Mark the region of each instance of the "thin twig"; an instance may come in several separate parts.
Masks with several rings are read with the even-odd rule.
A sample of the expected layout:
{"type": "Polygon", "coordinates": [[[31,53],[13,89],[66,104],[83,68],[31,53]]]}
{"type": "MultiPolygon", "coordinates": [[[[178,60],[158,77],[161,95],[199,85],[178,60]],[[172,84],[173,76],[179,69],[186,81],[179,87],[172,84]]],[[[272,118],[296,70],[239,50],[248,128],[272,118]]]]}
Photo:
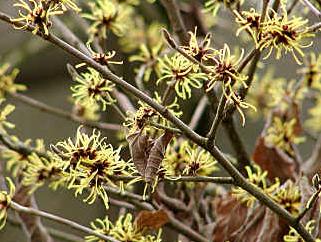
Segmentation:
{"type": "Polygon", "coordinates": [[[309,9],[316,17],[321,18],[321,12],[308,0],[302,0],[303,4],[307,7],[309,8],[309,9]]]}
{"type": "Polygon", "coordinates": [[[297,219],[298,223],[306,214],[313,206],[317,200],[321,191],[321,188],[320,188],[316,191],[315,191],[309,200],[307,204],[304,208],[299,214],[296,219],[297,219]]]}
{"type": "Polygon", "coordinates": [[[177,35],[179,38],[181,44],[184,45],[188,44],[189,37],[188,37],[187,33],[186,28],[182,19],[179,8],[177,4],[176,0],[161,0],[162,5],[165,7],[166,11],[170,21],[171,25],[172,26],[174,31],[177,35]]]}
{"type": "Polygon", "coordinates": [[[104,240],[112,242],[120,242],[120,241],[110,236],[105,235],[97,232],[89,228],[79,224],[73,221],[45,212],[37,209],[25,207],[20,205],[17,203],[12,201],[9,206],[14,210],[21,213],[26,213],[32,215],[38,216],[52,220],[61,224],[67,225],[68,226],[72,228],[97,237],[104,240]]]}
{"type": "Polygon", "coordinates": [[[317,22],[319,23],[315,23],[315,24],[310,26],[307,30],[307,32],[311,33],[312,32],[316,32],[320,30],[321,28],[321,22],[317,22]]]}
{"type": "Polygon", "coordinates": [[[107,130],[119,131],[120,130],[122,126],[117,124],[113,124],[93,121],[85,120],[81,118],[63,110],[49,105],[40,101],[22,94],[16,93],[9,93],[7,94],[11,96],[19,101],[24,103],[30,106],[38,109],[41,111],[60,117],[91,127],[96,128],[107,130]]]}
{"type": "Polygon", "coordinates": [[[157,122],[149,122],[150,125],[155,127],[161,129],[167,130],[177,134],[182,134],[181,130],[171,127],[156,123],[157,122]]]}
{"type": "MultiPolygon", "coordinates": [[[[151,204],[146,201],[144,201],[143,197],[127,191],[123,191],[123,192],[118,189],[113,188],[109,187],[105,187],[106,191],[111,194],[114,195],[121,197],[127,201],[138,207],[142,209],[151,211],[155,211],[155,207],[151,204]]],[[[172,213],[168,212],[167,214],[169,218],[169,226],[171,227],[178,232],[185,235],[186,236],[196,242],[208,242],[208,240],[197,232],[183,223],[177,219],[175,217],[172,213]]]]}
{"type": "MultiPolygon", "coordinates": [[[[55,238],[63,240],[69,242],[83,242],[84,240],[84,239],[80,237],[66,232],[49,227],[46,227],[46,228],[51,236],[55,238]]],[[[21,223],[16,219],[12,216],[9,215],[7,219],[8,223],[9,223],[14,226],[21,226],[21,223]]]]}
{"type": "MultiPolygon", "coordinates": [[[[161,179],[162,181],[169,182],[177,183],[178,182],[203,182],[207,183],[226,184],[233,184],[234,182],[233,178],[229,177],[220,177],[202,176],[181,176],[177,177],[165,177],[161,179]]],[[[111,179],[114,180],[128,181],[142,177],[140,176],[120,176],[116,175],[118,176],[110,176],[111,179]]]]}
{"type": "Polygon", "coordinates": [[[212,125],[207,135],[208,141],[209,143],[215,142],[215,140],[218,128],[220,123],[223,118],[223,112],[224,112],[227,99],[225,95],[223,94],[222,94],[218,107],[216,111],[215,117],[212,125]]]}

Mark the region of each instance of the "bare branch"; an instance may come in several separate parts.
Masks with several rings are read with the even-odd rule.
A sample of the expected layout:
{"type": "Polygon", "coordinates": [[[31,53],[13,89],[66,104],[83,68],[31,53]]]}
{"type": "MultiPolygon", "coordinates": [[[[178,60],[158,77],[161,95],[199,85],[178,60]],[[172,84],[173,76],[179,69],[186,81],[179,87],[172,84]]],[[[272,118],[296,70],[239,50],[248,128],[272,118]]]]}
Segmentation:
{"type": "Polygon", "coordinates": [[[70,120],[90,127],[97,128],[105,130],[109,130],[118,131],[120,130],[122,126],[117,124],[113,124],[93,121],[85,120],[77,116],[58,108],[54,107],[51,106],[40,101],[22,94],[16,93],[8,93],[9,95],[13,97],[19,101],[24,103],[41,111],[46,112],[50,114],[70,120]]]}
{"type": "Polygon", "coordinates": [[[188,44],[188,42],[189,38],[187,33],[186,28],[182,19],[179,8],[177,4],[176,0],[161,0],[162,5],[165,7],[166,11],[174,31],[177,35],[179,38],[181,44],[183,45],[188,44]]]}
{"type": "Polygon", "coordinates": [[[66,225],[72,228],[83,232],[87,234],[93,235],[101,239],[112,242],[120,242],[120,241],[110,236],[105,235],[97,232],[89,228],[79,224],[73,221],[54,215],[37,209],[25,207],[17,203],[12,201],[9,206],[14,210],[20,213],[24,213],[41,217],[49,219],[59,223],[62,224],[66,225]]]}

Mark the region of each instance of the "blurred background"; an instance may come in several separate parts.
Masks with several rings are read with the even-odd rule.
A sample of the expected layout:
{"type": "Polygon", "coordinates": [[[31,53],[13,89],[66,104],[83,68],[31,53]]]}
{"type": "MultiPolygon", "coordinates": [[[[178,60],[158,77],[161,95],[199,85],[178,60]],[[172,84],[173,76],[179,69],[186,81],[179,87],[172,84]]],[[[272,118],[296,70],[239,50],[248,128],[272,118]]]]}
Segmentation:
{"type": "MultiPolygon", "coordinates": [[[[15,82],[27,85],[28,89],[24,94],[51,105],[66,110],[72,110],[72,104],[69,100],[71,95],[70,87],[73,82],[68,73],[66,67],[66,63],[78,64],[78,62],[59,49],[28,33],[15,30],[7,24],[0,22],[0,64],[7,62],[20,69],[20,74],[15,82]]],[[[33,108],[9,97],[8,102],[16,105],[16,109],[9,119],[17,126],[13,131],[21,140],[29,139],[44,138],[47,147],[51,144],[74,135],[79,124],[60,118],[33,108]]],[[[87,225],[96,218],[105,216],[105,208],[97,201],[94,205],[89,206],[73,196],[72,192],[65,190],[52,191],[46,188],[42,188],[35,192],[39,208],[87,225]]],[[[222,8],[214,24],[210,24],[214,42],[218,46],[222,46],[225,42],[232,46],[243,44],[235,36],[235,24],[232,30],[230,23],[235,20],[231,13],[222,8]]],[[[142,0],[140,5],[136,7],[138,12],[142,14],[146,22],[158,21],[166,25],[168,22],[165,11],[158,1],[153,5],[142,0]]],[[[253,150],[256,139],[263,127],[263,122],[259,119],[252,120],[248,118],[245,128],[238,125],[238,129],[245,141],[246,147],[249,152],[253,150]]],[[[288,55],[274,64],[264,60],[264,65],[277,66],[276,74],[289,79],[297,77],[297,66],[292,57],[288,55]]],[[[9,223],[0,233],[0,241],[9,242],[23,242],[27,241],[20,228],[9,223]]],[[[188,10],[189,5],[201,7],[202,1],[192,1],[179,1],[189,30],[193,30],[195,23],[188,10]]],[[[61,18],[84,42],[88,41],[83,31],[79,29],[73,13],[61,18]]],[[[133,69],[134,65],[126,60],[127,54],[121,56],[125,63],[117,72],[120,76],[124,76],[126,80],[133,80],[134,76],[133,69]]],[[[191,100],[183,101],[185,113],[183,119],[187,123],[197,104],[198,96],[191,100]]],[[[0,0],[0,11],[15,16],[17,10],[11,6],[15,1],[11,0],[0,0]]],[[[219,140],[219,145],[225,152],[233,154],[232,150],[224,132],[220,129],[219,140]]],[[[102,117],[102,121],[114,123],[121,121],[113,110],[108,110],[102,117]]],[[[207,130],[209,117],[205,114],[198,127],[198,132],[203,133],[207,130]]],[[[308,141],[300,148],[304,157],[309,157],[312,142],[308,141]]],[[[310,49],[320,53],[320,34],[310,49]]],[[[109,142],[116,144],[115,132],[105,132],[109,142]]],[[[112,37],[108,43],[108,48],[118,50],[119,46],[112,37]]],[[[62,227],[54,223],[44,220],[45,224],[55,228],[62,227]]],[[[317,21],[313,16],[309,16],[312,23],[317,21]]],[[[251,48],[244,43],[244,48],[247,50],[251,48]]],[[[211,21],[207,15],[205,22],[211,21]]],[[[112,210],[107,212],[112,214],[112,210]]]]}

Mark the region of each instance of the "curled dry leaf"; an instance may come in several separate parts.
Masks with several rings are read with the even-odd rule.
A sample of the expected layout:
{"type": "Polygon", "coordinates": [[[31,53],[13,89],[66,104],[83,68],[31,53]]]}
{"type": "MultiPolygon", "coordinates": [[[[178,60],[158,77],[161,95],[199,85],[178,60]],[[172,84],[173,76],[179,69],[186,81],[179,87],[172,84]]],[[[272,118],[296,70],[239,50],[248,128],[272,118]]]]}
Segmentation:
{"type": "Polygon", "coordinates": [[[216,224],[213,233],[213,242],[229,241],[238,242],[244,241],[249,242],[261,242],[282,241],[283,235],[288,232],[288,227],[285,222],[279,219],[275,214],[265,207],[259,206],[252,208],[247,207],[246,205],[242,204],[235,198],[229,194],[218,197],[214,200],[214,207],[216,218],[216,224]]]}
{"type": "Polygon", "coordinates": [[[169,221],[169,218],[166,212],[162,209],[161,210],[155,211],[150,211],[144,210],[140,211],[136,218],[135,223],[138,228],[142,230],[147,229],[149,229],[156,230],[160,228],[164,225],[169,221]]]}
{"type": "Polygon", "coordinates": [[[276,110],[272,113],[270,117],[267,121],[263,130],[256,142],[255,148],[252,157],[255,162],[264,170],[268,171],[268,178],[272,180],[277,177],[282,181],[289,179],[293,179],[297,177],[299,169],[299,164],[295,156],[291,156],[279,148],[267,143],[265,140],[265,136],[268,129],[271,125],[272,121],[274,117],[279,117],[283,120],[290,120],[295,117],[296,123],[294,129],[294,133],[298,135],[300,134],[302,130],[301,123],[299,117],[299,109],[297,104],[293,104],[291,110],[286,113],[280,113],[280,111],[276,110]]]}
{"type": "Polygon", "coordinates": [[[139,130],[132,134],[127,137],[134,165],[140,174],[145,178],[146,182],[150,182],[154,179],[162,161],[164,158],[166,148],[173,136],[173,132],[165,131],[165,133],[155,140],[151,139],[147,135],[143,134],[141,130],[139,130]]]}
{"type": "Polygon", "coordinates": [[[261,135],[257,140],[254,152],[252,156],[253,160],[264,170],[268,171],[268,179],[272,180],[277,177],[282,181],[296,177],[296,172],[297,168],[296,164],[293,159],[286,154],[281,150],[275,147],[272,147],[266,144],[264,139],[261,135]]]}

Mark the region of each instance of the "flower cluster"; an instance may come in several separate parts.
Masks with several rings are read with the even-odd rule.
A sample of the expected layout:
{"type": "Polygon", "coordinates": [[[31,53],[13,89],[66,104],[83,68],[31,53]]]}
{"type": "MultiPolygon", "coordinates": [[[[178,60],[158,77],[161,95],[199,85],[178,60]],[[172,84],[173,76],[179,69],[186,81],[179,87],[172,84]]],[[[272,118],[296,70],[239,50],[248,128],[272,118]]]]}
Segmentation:
{"type": "Polygon", "coordinates": [[[98,121],[100,119],[100,115],[99,110],[100,112],[100,106],[96,103],[80,103],[73,100],[74,105],[73,109],[73,113],[78,117],[84,120],[98,121]]]}
{"type": "Polygon", "coordinates": [[[90,136],[82,132],[81,131],[81,127],[78,128],[75,141],[73,141],[69,138],[68,140],[59,142],[53,147],[56,154],[54,159],[58,159],[62,166],[63,171],[69,176],[68,183],[68,189],[75,189],[75,195],[82,194],[84,190],[89,190],[89,194],[83,201],[92,204],[98,196],[102,199],[107,209],[108,207],[108,197],[104,187],[105,183],[113,186],[123,188],[123,182],[117,184],[112,181],[112,177],[118,175],[130,175],[133,170],[130,163],[128,163],[121,159],[120,154],[120,147],[116,151],[110,144],[106,144],[105,138],[101,138],[101,133],[94,131],[90,136]]]}
{"type": "Polygon", "coordinates": [[[321,98],[319,97],[317,97],[316,101],[314,106],[309,109],[309,113],[310,117],[305,121],[305,124],[310,128],[315,131],[317,131],[321,130],[321,124],[320,120],[321,116],[321,98]]]}
{"type": "Polygon", "coordinates": [[[92,49],[89,43],[88,42],[87,46],[90,52],[91,52],[92,58],[93,60],[102,65],[104,65],[108,66],[110,64],[114,64],[119,65],[123,64],[123,61],[118,61],[112,60],[115,56],[116,55],[116,51],[110,51],[105,54],[106,53],[98,53],[92,50],[92,49]]]}
{"type": "MultiPolygon", "coordinates": [[[[280,183],[278,179],[275,179],[274,183],[269,185],[268,184],[267,179],[267,175],[268,175],[267,171],[262,171],[262,170],[258,165],[254,165],[253,170],[249,167],[245,167],[248,176],[247,180],[259,188],[266,194],[272,196],[279,187],[280,183]]],[[[232,193],[240,202],[245,203],[246,203],[247,206],[252,207],[256,201],[256,198],[251,195],[246,191],[241,188],[237,187],[232,189],[232,193]]]]}
{"type": "Polygon", "coordinates": [[[52,1],[48,2],[43,0],[38,1],[36,0],[18,0],[18,2],[13,5],[22,9],[19,12],[19,17],[11,20],[14,23],[19,22],[23,22],[23,25],[19,26],[15,26],[15,28],[22,29],[27,28],[31,26],[34,27],[33,34],[37,34],[39,32],[46,35],[49,35],[49,29],[53,23],[50,20],[51,16],[60,15],[64,12],[60,7],[66,5],[60,5],[61,1],[52,1]],[[56,2],[59,4],[54,3],[56,2]]]}
{"type": "Polygon", "coordinates": [[[197,60],[203,63],[209,60],[213,60],[217,54],[219,54],[217,50],[211,47],[211,36],[209,33],[200,41],[198,40],[197,35],[197,28],[195,28],[194,32],[190,31],[188,32],[190,36],[189,45],[187,46],[181,46],[188,55],[193,57],[197,60]]]}
{"type": "Polygon", "coordinates": [[[294,151],[292,145],[294,144],[298,144],[304,141],[304,137],[299,137],[296,131],[295,132],[295,127],[297,120],[293,118],[289,121],[282,121],[280,117],[274,117],[274,118],[271,125],[267,130],[266,134],[264,138],[267,143],[279,148],[280,149],[289,154],[292,155],[294,151]]]}
{"type": "MultiPolygon", "coordinates": [[[[7,170],[9,170],[14,177],[18,177],[19,176],[25,171],[30,163],[28,156],[26,153],[20,153],[14,150],[8,149],[6,149],[2,151],[1,156],[2,157],[6,160],[6,164],[7,170]]],[[[37,152],[43,153],[45,152],[45,148],[44,141],[41,139],[36,139],[35,142],[35,146],[32,148],[37,152]]],[[[13,143],[21,143],[25,146],[27,147],[31,147],[32,140],[31,139],[25,140],[27,141],[21,142],[16,136],[12,136],[10,137],[13,143]]]]}
{"type": "Polygon", "coordinates": [[[93,22],[90,27],[89,32],[91,36],[91,41],[95,37],[106,39],[108,31],[112,32],[118,36],[123,36],[128,29],[128,23],[131,22],[131,16],[133,11],[132,7],[124,3],[119,3],[113,0],[97,0],[99,1],[89,3],[90,8],[92,12],[83,14],[83,17],[93,22]]]}
{"type": "MultiPolygon", "coordinates": [[[[171,123],[160,115],[152,108],[143,102],[139,101],[140,108],[134,113],[128,111],[126,121],[124,124],[124,126],[129,128],[129,133],[131,134],[138,130],[142,130],[144,129],[149,133],[153,131],[158,133],[157,127],[153,126],[156,123],[162,126],[166,126],[170,127],[171,123]]],[[[177,98],[174,98],[174,100],[166,105],[167,110],[177,117],[179,117],[182,115],[182,111],[180,109],[177,98]]],[[[162,104],[162,98],[156,91],[154,99],[157,103],[162,104]]]]}
{"type": "Polygon", "coordinates": [[[102,77],[99,72],[92,68],[88,67],[86,72],[80,73],[82,74],[75,79],[79,83],[71,88],[73,92],[72,96],[74,97],[77,103],[85,106],[95,104],[102,103],[102,109],[105,110],[107,105],[109,105],[115,102],[110,93],[113,89],[114,85],[111,81],[103,78],[102,77]]]}
{"type": "Polygon", "coordinates": [[[14,82],[19,72],[19,70],[18,69],[14,69],[9,73],[10,66],[9,64],[5,64],[1,66],[0,67],[0,98],[4,98],[6,92],[11,93],[15,93],[18,91],[22,91],[26,90],[26,86],[21,84],[15,84],[15,82],[14,82]]]}
{"type": "Polygon", "coordinates": [[[166,55],[164,58],[159,59],[160,69],[161,78],[158,79],[157,84],[165,80],[166,80],[168,85],[172,86],[175,90],[178,96],[183,99],[187,99],[191,98],[192,88],[201,88],[203,85],[203,83],[207,78],[205,74],[199,71],[199,67],[191,62],[180,54],[177,53],[170,57],[166,55]]]}
{"type": "Polygon", "coordinates": [[[264,74],[255,76],[254,80],[248,95],[248,101],[260,110],[260,112],[251,112],[252,117],[256,117],[261,114],[266,115],[266,117],[269,113],[271,108],[285,106],[282,110],[288,106],[284,101],[284,99],[289,101],[287,92],[284,89],[284,84],[287,82],[286,79],[279,77],[275,77],[275,73],[274,69],[269,68],[264,74]]]}
{"type": "MultiPolygon", "coordinates": [[[[163,44],[164,43],[160,42],[155,46],[149,47],[143,43],[140,47],[140,52],[136,55],[131,56],[129,60],[131,61],[142,62],[145,68],[144,69],[143,79],[147,82],[150,78],[153,71],[155,72],[157,76],[160,76],[159,70],[158,59],[160,57],[163,50],[163,44]]],[[[139,73],[139,69],[135,71],[139,73]]]]}
{"type": "Polygon", "coordinates": [[[301,206],[301,193],[298,186],[293,183],[293,182],[289,180],[279,188],[273,196],[273,199],[280,205],[290,213],[295,216],[299,214],[301,206]]]}
{"type": "Polygon", "coordinates": [[[319,90],[321,90],[321,82],[320,84],[321,78],[321,55],[317,56],[316,57],[315,53],[310,53],[310,55],[305,58],[304,63],[305,66],[297,72],[304,75],[307,87],[310,87],[319,90]]]}
{"type": "MultiPolygon", "coordinates": [[[[125,242],[129,241],[134,242],[162,242],[161,235],[161,229],[156,235],[146,234],[145,231],[138,227],[133,219],[133,217],[129,212],[125,215],[120,216],[114,224],[107,217],[104,219],[96,219],[96,221],[91,223],[91,227],[97,232],[102,234],[111,236],[120,241],[121,242],[125,242]]],[[[95,236],[88,236],[85,238],[86,242],[100,242],[101,240],[95,236]]]]}
{"type": "Polygon", "coordinates": [[[49,180],[51,188],[56,189],[59,185],[63,185],[66,181],[68,177],[63,175],[62,164],[59,160],[55,159],[48,159],[44,157],[39,157],[39,154],[33,153],[27,157],[28,162],[23,172],[23,177],[22,184],[26,186],[30,187],[30,193],[32,193],[36,190],[44,185],[49,180]]]}
{"type": "Polygon", "coordinates": [[[9,193],[6,191],[0,191],[0,230],[5,226],[7,218],[7,211],[10,206],[11,201],[13,196],[15,192],[15,187],[12,181],[8,178],[6,178],[9,189],[9,193]]]}
{"type": "Polygon", "coordinates": [[[170,145],[166,151],[165,157],[162,164],[163,170],[162,172],[167,176],[178,176],[182,175],[195,176],[207,176],[213,174],[213,172],[218,170],[217,163],[215,159],[208,152],[201,148],[196,145],[194,145],[187,141],[181,141],[173,138],[173,141],[170,145]]]}
{"type": "Polygon", "coordinates": [[[307,41],[307,39],[314,36],[314,33],[309,33],[307,25],[308,20],[300,17],[293,16],[289,18],[284,2],[281,2],[281,13],[278,13],[271,9],[270,8],[271,14],[267,14],[266,19],[263,23],[261,20],[261,15],[251,8],[250,11],[242,11],[242,14],[235,11],[236,17],[236,22],[241,25],[237,32],[238,35],[242,30],[248,31],[252,37],[255,43],[257,48],[261,51],[268,49],[268,52],[264,59],[268,58],[275,49],[276,55],[276,59],[280,59],[283,52],[287,53],[290,52],[298,64],[302,64],[298,55],[303,58],[304,54],[302,50],[312,45],[312,41],[307,41]]]}

